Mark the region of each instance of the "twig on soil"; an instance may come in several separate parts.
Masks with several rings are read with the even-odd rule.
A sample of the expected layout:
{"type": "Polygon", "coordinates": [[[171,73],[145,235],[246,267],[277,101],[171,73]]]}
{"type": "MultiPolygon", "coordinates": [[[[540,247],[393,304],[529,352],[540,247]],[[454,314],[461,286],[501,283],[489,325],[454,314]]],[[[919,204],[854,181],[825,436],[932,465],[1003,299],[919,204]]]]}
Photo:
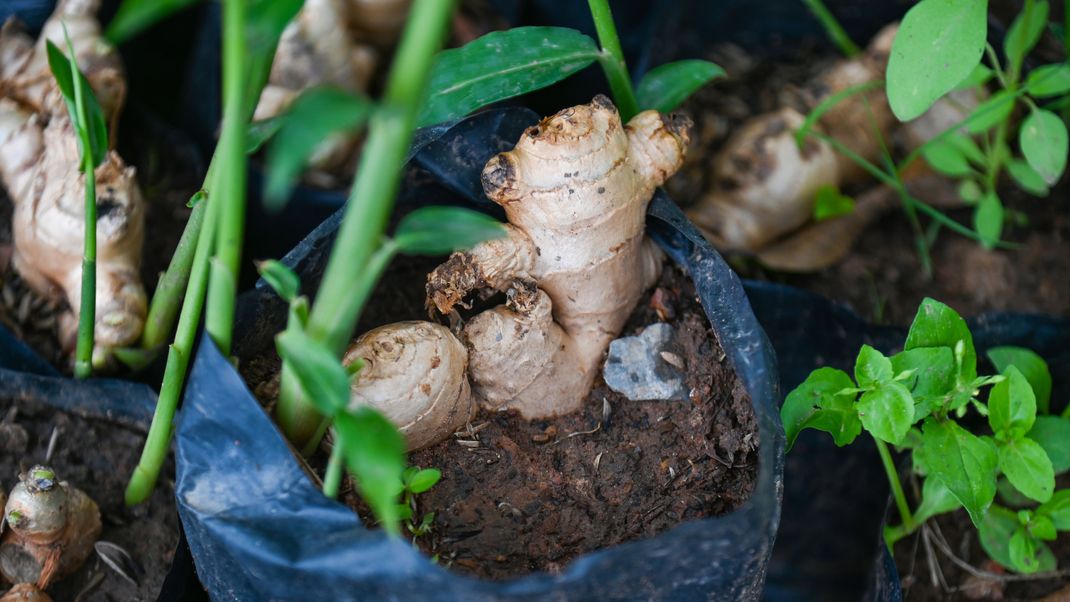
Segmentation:
{"type": "Polygon", "coordinates": [[[570,433],[559,439],[554,440],[553,442],[549,443],[547,447],[549,447],[568,439],[578,436],[594,434],[600,430],[602,426],[602,422],[600,421],[595,428],[588,431],[582,431],[570,433]]]}

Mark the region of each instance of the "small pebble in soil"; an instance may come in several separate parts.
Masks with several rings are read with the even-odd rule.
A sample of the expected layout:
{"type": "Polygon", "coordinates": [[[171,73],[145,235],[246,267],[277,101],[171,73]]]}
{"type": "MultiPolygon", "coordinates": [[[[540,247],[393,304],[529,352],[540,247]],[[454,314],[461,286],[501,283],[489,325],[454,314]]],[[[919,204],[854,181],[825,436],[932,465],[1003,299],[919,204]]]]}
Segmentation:
{"type": "Polygon", "coordinates": [[[687,398],[683,360],[674,348],[674,331],[672,326],[666,323],[656,323],[647,327],[637,336],[619,338],[611,343],[604,367],[604,378],[610,388],[633,401],[648,400],[674,400],[687,398]]]}

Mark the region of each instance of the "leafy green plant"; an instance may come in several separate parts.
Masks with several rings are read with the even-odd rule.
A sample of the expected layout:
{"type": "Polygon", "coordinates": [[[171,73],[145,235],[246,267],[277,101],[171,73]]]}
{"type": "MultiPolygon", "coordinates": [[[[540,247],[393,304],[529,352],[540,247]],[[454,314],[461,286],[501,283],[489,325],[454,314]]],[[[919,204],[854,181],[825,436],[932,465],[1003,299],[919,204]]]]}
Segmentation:
{"type": "Polygon", "coordinates": [[[885,528],[885,540],[890,547],[936,515],[964,508],[978,531],[988,555],[1010,570],[1026,573],[1054,570],[1054,558],[1045,542],[1055,539],[1057,531],[1070,531],[1070,490],[1055,491],[1055,476],[1070,469],[1070,419],[1047,415],[1052,380],[1042,359],[1030,350],[1006,347],[991,349],[988,356],[1002,373],[994,376],[979,376],[977,355],[966,322],[950,307],[928,298],[921,305],[901,351],[889,357],[865,344],[858,354],[853,377],[837,368],[817,369],[785,399],[781,412],[789,448],[804,428],[828,432],[839,447],[850,444],[865,430],[877,446],[902,524],[885,528]],[[922,479],[920,502],[912,512],[888,445],[910,452],[912,476],[922,479]],[[970,410],[987,419],[989,434],[975,434],[962,425],[970,410]],[[999,491],[1002,502],[1040,505],[1014,512],[995,502],[999,491]],[[985,387],[990,387],[985,402],[978,397],[985,387]]]}

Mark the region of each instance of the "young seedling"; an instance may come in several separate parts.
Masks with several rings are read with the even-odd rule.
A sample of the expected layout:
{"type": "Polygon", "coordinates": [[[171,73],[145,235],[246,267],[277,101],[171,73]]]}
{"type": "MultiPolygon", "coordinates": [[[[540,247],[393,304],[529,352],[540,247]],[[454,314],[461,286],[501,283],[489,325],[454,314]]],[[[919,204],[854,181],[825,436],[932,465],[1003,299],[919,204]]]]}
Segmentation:
{"type": "Polygon", "coordinates": [[[1055,540],[1056,532],[1070,530],[1070,490],[1055,491],[1055,476],[1070,469],[1070,419],[1037,413],[1048,408],[1052,380],[1042,359],[1029,351],[1013,348],[992,349],[990,357],[1003,374],[980,377],[972,337],[963,319],[948,306],[926,298],[909,330],[903,351],[889,357],[868,345],[859,350],[854,377],[834,368],[819,368],[787,396],[781,411],[789,448],[807,427],[828,432],[839,447],[851,443],[865,430],[876,444],[902,524],[886,527],[885,540],[890,548],[934,516],[964,507],[979,532],[982,545],[992,559],[1011,570],[1027,573],[1055,570],[1055,559],[1045,542],[1055,540]],[[920,501],[912,512],[888,444],[910,452],[912,476],[923,480],[920,501]],[[990,434],[975,434],[961,424],[971,409],[987,419],[990,434]],[[1004,503],[1040,504],[1015,513],[996,503],[997,491],[1004,503]],[[982,389],[991,386],[986,402],[978,398],[982,389]]]}

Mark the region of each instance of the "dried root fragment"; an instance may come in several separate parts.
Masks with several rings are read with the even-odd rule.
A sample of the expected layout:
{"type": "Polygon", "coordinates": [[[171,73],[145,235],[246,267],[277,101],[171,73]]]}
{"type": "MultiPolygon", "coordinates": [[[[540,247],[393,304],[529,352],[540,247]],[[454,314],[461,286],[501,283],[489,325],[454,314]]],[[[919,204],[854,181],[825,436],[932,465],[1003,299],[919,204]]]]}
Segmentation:
{"type": "Polygon", "coordinates": [[[52,602],[52,598],[34,584],[30,583],[21,583],[14,586],[0,597],[0,602],[52,602]]]}
{"type": "Polygon", "coordinates": [[[20,477],[20,483],[13,489],[5,507],[5,519],[9,529],[0,541],[0,575],[10,583],[32,583],[42,590],[46,590],[51,582],[71,573],[81,566],[92,552],[94,544],[102,529],[99,510],[95,502],[79,489],[59,480],[52,469],[42,466],[36,466],[20,477]]]}

